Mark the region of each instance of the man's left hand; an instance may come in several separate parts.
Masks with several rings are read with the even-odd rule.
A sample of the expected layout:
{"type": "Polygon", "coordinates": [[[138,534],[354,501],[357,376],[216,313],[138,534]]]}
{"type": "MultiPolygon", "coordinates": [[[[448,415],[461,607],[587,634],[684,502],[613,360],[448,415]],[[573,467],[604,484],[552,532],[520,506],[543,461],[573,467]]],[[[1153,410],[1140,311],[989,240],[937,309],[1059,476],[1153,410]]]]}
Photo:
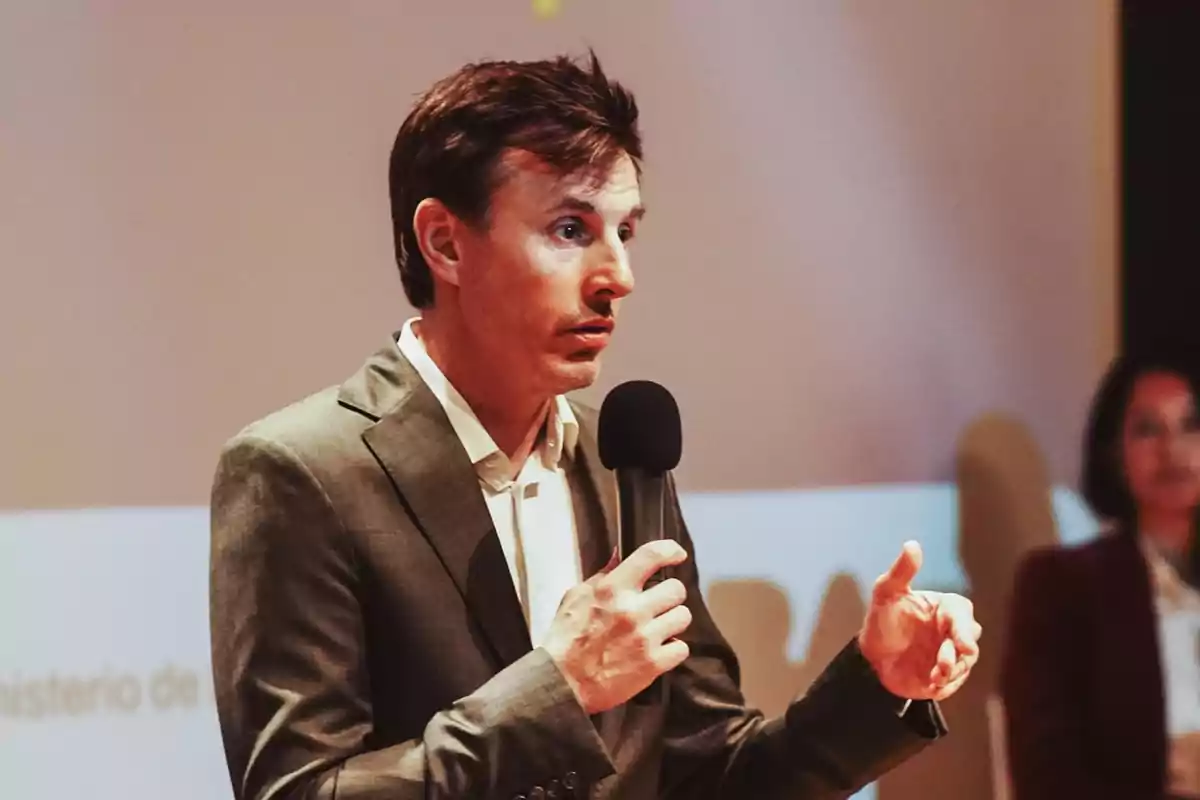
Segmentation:
{"type": "Polygon", "coordinates": [[[885,688],[896,696],[916,700],[942,700],[952,695],[963,685],[979,656],[978,642],[982,629],[973,614],[973,605],[968,599],[956,594],[912,590],[911,583],[922,563],[922,550],[917,542],[907,542],[895,563],[876,582],[859,640],[860,649],[885,688]]]}

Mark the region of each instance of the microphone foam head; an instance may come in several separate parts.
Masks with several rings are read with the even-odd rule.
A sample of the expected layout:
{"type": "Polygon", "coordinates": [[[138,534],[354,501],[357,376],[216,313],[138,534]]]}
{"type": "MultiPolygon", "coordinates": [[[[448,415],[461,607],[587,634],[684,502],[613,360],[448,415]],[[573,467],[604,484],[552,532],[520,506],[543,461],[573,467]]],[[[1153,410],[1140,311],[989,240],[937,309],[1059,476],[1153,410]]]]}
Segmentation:
{"type": "Polygon", "coordinates": [[[598,425],[599,448],[601,461],[607,469],[638,468],[654,472],[667,472],[678,466],[682,450],[682,435],[679,409],[671,393],[662,386],[651,381],[639,380],[620,384],[607,394],[601,406],[598,425]]]}

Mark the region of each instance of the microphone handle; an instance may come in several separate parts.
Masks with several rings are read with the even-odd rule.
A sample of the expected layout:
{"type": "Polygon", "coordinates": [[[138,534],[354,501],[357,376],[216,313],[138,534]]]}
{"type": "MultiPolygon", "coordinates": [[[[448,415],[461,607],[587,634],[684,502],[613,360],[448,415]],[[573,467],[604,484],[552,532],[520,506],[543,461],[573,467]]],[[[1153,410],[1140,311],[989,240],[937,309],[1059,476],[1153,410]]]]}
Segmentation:
{"type": "MultiPolygon", "coordinates": [[[[642,544],[664,538],[664,507],[666,482],[664,473],[635,468],[618,468],[616,472],[619,512],[619,559],[623,561],[642,544]]],[[[663,693],[663,676],[659,676],[645,689],[633,698],[632,702],[639,704],[650,704],[663,693]]],[[[669,577],[669,567],[665,567],[650,577],[645,584],[647,588],[669,577]]]]}
{"type": "MultiPolygon", "coordinates": [[[[663,538],[665,474],[637,468],[618,468],[616,473],[619,513],[619,560],[627,558],[642,544],[663,538]]],[[[657,572],[648,582],[659,580],[657,572]]]]}

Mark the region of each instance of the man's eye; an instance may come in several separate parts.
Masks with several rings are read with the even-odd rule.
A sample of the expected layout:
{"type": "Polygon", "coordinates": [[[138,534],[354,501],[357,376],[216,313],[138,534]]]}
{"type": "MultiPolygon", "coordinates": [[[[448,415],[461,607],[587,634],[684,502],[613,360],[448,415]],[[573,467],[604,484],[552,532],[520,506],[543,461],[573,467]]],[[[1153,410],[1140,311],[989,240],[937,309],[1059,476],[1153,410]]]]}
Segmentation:
{"type": "Polygon", "coordinates": [[[586,237],[586,229],[581,220],[574,218],[570,218],[559,221],[553,226],[553,234],[560,239],[567,241],[575,241],[586,237]]]}

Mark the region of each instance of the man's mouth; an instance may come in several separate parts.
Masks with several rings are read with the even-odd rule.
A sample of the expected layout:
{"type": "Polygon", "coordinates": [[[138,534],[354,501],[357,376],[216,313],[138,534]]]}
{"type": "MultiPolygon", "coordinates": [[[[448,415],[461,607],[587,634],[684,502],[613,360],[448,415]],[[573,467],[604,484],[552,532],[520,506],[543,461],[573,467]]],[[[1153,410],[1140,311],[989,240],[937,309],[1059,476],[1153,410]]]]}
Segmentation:
{"type": "Polygon", "coordinates": [[[608,346],[614,327],[612,320],[608,319],[593,319],[571,327],[565,331],[564,335],[570,343],[571,350],[583,357],[592,357],[608,346]]]}
{"type": "Polygon", "coordinates": [[[588,320],[578,325],[571,327],[568,332],[573,334],[592,335],[604,334],[609,336],[613,331],[615,326],[611,319],[597,318],[596,319],[588,320]]]}

